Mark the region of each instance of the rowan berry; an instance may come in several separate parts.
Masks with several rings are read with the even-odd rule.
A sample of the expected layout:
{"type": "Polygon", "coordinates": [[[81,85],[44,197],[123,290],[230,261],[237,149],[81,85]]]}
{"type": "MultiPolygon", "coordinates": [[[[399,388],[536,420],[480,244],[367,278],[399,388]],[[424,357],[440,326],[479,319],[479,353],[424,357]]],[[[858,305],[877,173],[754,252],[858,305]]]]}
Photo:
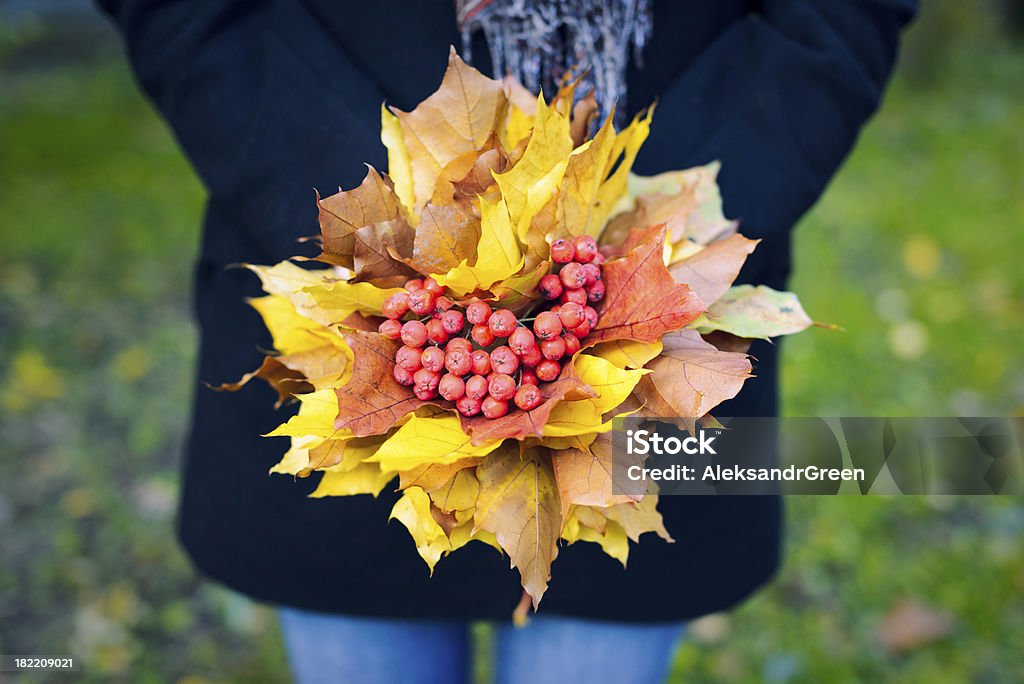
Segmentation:
{"type": "Polygon", "coordinates": [[[516,406],[523,410],[531,410],[542,404],[543,398],[540,390],[537,386],[530,384],[522,384],[516,391],[514,398],[514,402],[516,406]]]}
{"type": "Polygon", "coordinates": [[[420,361],[423,367],[431,371],[439,372],[445,367],[445,354],[439,347],[428,347],[421,352],[420,361]]]}
{"type": "Polygon", "coordinates": [[[390,319],[397,319],[402,317],[409,309],[409,295],[405,292],[399,292],[386,299],[382,306],[382,312],[384,316],[390,319]]]}
{"type": "Polygon", "coordinates": [[[534,334],[527,328],[523,327],[519,327],[509,336],[508,345],[516,354],[523,354],[531,347],[536,346],[536,340],[534,334]]]}
{"type": "Polygon", "coordinates": [[[510,375],[518,369],[520,363],[519,358],[513,350],[507,346],[499,346],[492,351],[490,355],[490,364],[494,372],[506,374],[510,375]]]}
{"type": "Polygon", "coordinates": [[[561,337],[555,337],[550,339],[542,341],[540,346],[542,354],[546,359],[555,360],[559,360],[565,355],[566,349],[566,341],[561,337]]]}
{"type": "Polygon", "coordinates": [[[501,401],[506,401],[510,400],[514,397],[516,389],[516,381],[510,376],[503,373],[494,373],[489,377],[488,384],[488,392],[491,397],[501,401]]]}
{"type": "Polygon", "coordinates": [[[444,312],[440,320],[445,331],[450,334],[457,334],[462,331],[465,323],[465,318],[463,312],[458,310],[449,310],[444,312]]]}
{"type": "Polygon", "coordinates": [[[400,338],[402,329],[402,323],[397,320],[389,318],[380,324],[378,328],[378,332],[385,337],[392,340],[396,340],[400,338]]]}
{"type": "Polygon", "coordinates": [[[508,410],[508,402],[495,399],[494,397],[488,396],[481,401],[481,411],[484,416],[489,419],[497,419],[507,414],[508,410]]]}
{"type": "Polygon", "coordinates": [[[534,371],[538,379],[545,382],[549,382],[557,379],[561,371],[561,365],[556,360],[545,359],[539,363],[534,371]]]}
{"type": "Polygon", "coordinates": [[[573,243],[575,254],[575,261],[582,264],[592,262],[595,257],[598,253],[598,247],[594,238],[588,235],[582,235],[574,238],[573,243]]]}
{"type": "Polygon", "coordinates": [[[574,328],[586,319],[585,311],[583,306],[574,302],[567,302],[560,307],[558,314],[560,320],[564,328],[569,329],[574,328]]]}
{"type": "Polygon", "coordinates": [[[572,262],[575,256],[575,249],[571,241],[564,239],[556,239],[551,243],[550,250],[551,258],[555,263],[564,264],[572,262]]]}
{"type": "Polygon", "coordinates": [[[461,349],[457,349],[447,353],[445,357],[445,367],[449,372],[459,376],[469,373],[472,367],[471,354],[461,349]]]}
{"type": "Polygon", "coordinates": [[[440,395],[444,398],[451,401],[455,401],[464,396],[465,392],[465,383],[459,376],[448,373],[441,377],[438,389],[440,395]]]}
{"type": "Polygon", "coordinates": [[[423,288],[431,292],[436,297],[445,293],[445,287],[441,285],[432,277],[423,278],[423,288]]]}
{"type": "Polygon", "coordinates": [[[574,333],[565,333],[563,336],[566,345],[565,356],[571,356],[581,349],[581,342],[574,333]]]}
{"type": "Polygon", "coordinates": [[[534,367],[543,360],[543,356],[538,345],[534,345],[525,352],[519,355],[520,359],[520,365],[527,368],[532,368],[534,367]]]}
{"type": "Polygon", "coordinates": [[[585,283],[586,275],[582,265],[574,261],[563,266],[559,273],[559,277],[566,288],[582,288],[585,283]]]}
{"type": "Polygon", "coordinates": [[[466,396],[479,400],[483,399],[488,393],[488,382],[487,378],[481,375],[473,375],[465,382],[465,390],[466,396]]]}
{"type": "Polygon", "coordinates": [[[423,316],[433,312],[434,295],[425,289],[420,289],[413,292],[409,295],[409,307],[411,311],[417,315],[423,316]]]}
{"type": "Polygon", "coordinates": [[[411,372],[415,372],[421,368],[422,364],[421,360],[422,352],[419,348],[408,346],[403,346],[397,350],[395,358],[395,364],[411,372]]]}
{"type": "Polygon", "coordinates": [[[570,302],[582,305],[586,305],[588,302],[586,290],[583,288],[566,288],[563,292],[560,298],[560,303],[570,303],[570,302]]]}
{"type": "Polygon", "coordinates": [[[427,332],[428,339],[436,344],[441,345],[445,344],[448,340],[450,336],[448,332],[445,329],[441,321],[436,319],[430,319],[425,325],[427,332]]]}
{"type": "Polygon", "coordinates": [[[479,325],[474,325],[471,331],[471,337],[474,342],[481,347],[486,347],[492,344],[495,339],[494,335],[486,324],[477,324],[479,325]]]}
{"type": "Polygon", "coordinates": [[[485,376],[491,372],[491,362],[490,355],[486,350],[479,349],[472,351],[471,358],[471,369],[474,374],[478,375],[485,376]]]}
{"type": "Polygon", "coordinates": [[[471,324],[476,325],[485,324],[491,314],[491,307],[485,302],[472,302],[466,309],[466,315],[467,319],[471,324]]]}
{"type": "Polygon", "coordinates": [[[457,410],[463,415],[467,417],[471,417],[480,413],[481,409],[481,400],[477,398],[472,398],[466,395],[464,395],[455,401],[457,410]]]}
{"type": "Polygon", "coordinates": [[[564,287],[558,275],[553,273],[549,273],[541,278],[538,284],[538,289],[544,298],[550,300],[557,299],[563,291],[564,287]]]}
{"type": "Polygon", "coordinates": [[[414,384],[414,373],[396,364],[393,369],[393,375],[396,381],[401,385],[406,386],[410,386],[414,384]]]}
{"type": "Polygon", "coordinates": [[[506,309],[500,309],[493,312],[488,319],[487,325],[491,332],[497,337],[508,337],[516,328],[517,324],[517,320],[514,314],[510,311],[506,309]]]}
{"type": "Polygon", "coordinates": [[[540,312],[534,321],[534,331],[537,337],[541,338],[542,340],[552,338],[562,333],[563,327],[558,315],[550,312],[540,312]]]}

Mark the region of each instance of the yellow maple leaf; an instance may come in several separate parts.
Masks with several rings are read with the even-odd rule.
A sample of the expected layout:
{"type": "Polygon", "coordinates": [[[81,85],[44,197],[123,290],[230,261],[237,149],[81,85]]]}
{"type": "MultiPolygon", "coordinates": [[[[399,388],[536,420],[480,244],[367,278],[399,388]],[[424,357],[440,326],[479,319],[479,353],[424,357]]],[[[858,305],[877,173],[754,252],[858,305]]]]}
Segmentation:
{"type": "Polygon", "coordinates": [[[446,274],[437,274],[433,276],[438,283],[449,288],[460,296],[479,290],[484,290],[518,272],[523,267],[524,257],[514,234],[507,205],[504,199],[494,203],[480,198],[481,222],[481,236],[474,265],[470,265],[466,259],[446,274]]]}
{"type": "Polygon", "coordinates": [[[581,354],[576,357],[575,367],[580,379],[595,391],[597,396],[562,402],[556,405],[543,429],[543,436],[559,437],[609,431],[612,423],[602,421],[604,415],[624,402],[644,375],[650,371],[642,369],[632,370],[618,367],[606,359],[588,354],[581,354]]]}
{"type": "Polygon", "coordinates": [[[410,487],[404,491],[403,495],[393,507],[390,518],[399,520],[407,529],[415,542],[416,548],[432,573],[436,564],[443,555],[453,550],[452,544],[444,530],[431,513],[431,502],[429,497],[420,487],[410,487]]]}
{"type": "Polygon", "coordinates": [[[406,471],[427,464],[449,464],[464,458],[487,455],[502,443],[497,440],[477,446],[472,446],[470,436],[465,433],[458,418],[449,414],[424,418],[413,414],[407,422],[388,438],[368,461],[378,463],[383,470],[406,471]]]}
{"type": "Polygon", "coordinates": [[[415,226],[418,219],[415,209],[415,197],[410,156],[405,144],[399,119],[387,109],[386,105],[381,104],[381,140],[388,152],[388,175],[394,185],[394,192],[404,209],[410,225],[415,226]]]}
{"type": "Polygon", "coordinates": [[[495,175],[495,179],[507,204],[516,234],[521,242],[526,243],[526,232],[533,218],[547,202],[561,181],[573,149],[569,119],[545,103],[542,94],[538,99],[533,131],[522,159],[509,170],[502,174],[495,175]]]}
{"type": "Polygon", "coordinates": [[[643,367],[662,352],[663,346],[660,340],[650,343],[627,339],[619,339],[600,343],[590,350],[592,354],[602,358],[623,369],[638,369],[643,367]]]}

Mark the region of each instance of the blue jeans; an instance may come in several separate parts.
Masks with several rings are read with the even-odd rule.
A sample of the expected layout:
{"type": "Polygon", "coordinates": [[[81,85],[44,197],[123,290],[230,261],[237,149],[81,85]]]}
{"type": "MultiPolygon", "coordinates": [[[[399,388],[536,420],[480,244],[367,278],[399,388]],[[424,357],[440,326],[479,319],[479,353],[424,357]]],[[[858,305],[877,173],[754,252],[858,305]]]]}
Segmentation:
{"type": "MultiPolygon", "coordinates": [[[[470,627],[464,622],[380,619],[323,614],[284,608],[279,610],[279,620],[296,684],[464,684],[472,679],[470,627]]],[[[631,684],[655,684],[665,681],[683,632],[683,623],[638,624],[592,621],[539,615],[532,617],[528,626],[518,629],[506,623],[495,628],[494,672],[496,684],[566,684],[573,682],[631,684]]]]}

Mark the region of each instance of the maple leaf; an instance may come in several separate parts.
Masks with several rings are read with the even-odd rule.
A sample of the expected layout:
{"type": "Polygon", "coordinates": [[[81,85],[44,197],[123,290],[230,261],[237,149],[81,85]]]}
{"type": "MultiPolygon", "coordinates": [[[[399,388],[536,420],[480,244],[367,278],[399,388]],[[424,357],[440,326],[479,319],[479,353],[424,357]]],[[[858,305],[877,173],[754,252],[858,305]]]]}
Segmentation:
{"type": "Polygon", "coordinates": [[[467,468],[475,468],[483,460],[478,457],[468,457],[449,463],[430,463],[400,472],[400,490],[413,486],[418,486],[428,493],[432,492],[451,480],[458,471],[467,468]]]}
{"type": "Polygon", "coordinates": [[[541,384],[542,403],[528,411],[518,410],[496,419],[491,419],[481,416],[470,417],[460,416],[462,429],[472,436],[472,444],[477,445],[494,440],[511,439],[520,439],[529,435],[541,435],[552,411],[561,402],[568,396],[579,398],[596,396],[596,392],[580,378],[574,361],[564,367],[560,376],[555,381],[541,384]]]}
{"type": "Polygon", "coordinates": [[[369,282],[381,287],[399,286],[406,280],[418,274],[404,262],[413,252],[416,233],[403,218],[399,217],[394,219],[377,223],[360,228],[355,232],[354,247],[354,275],[352,283],[369,282]]]}
{"type": "Polygon", "coordinates": [[[706,244],[735,232],[737,223],[723,218],[722,202],[716,179],[720,164],[713,162],[705,166],[665,173],[650,177],[630,176],[628,180],[628,196],[633,199],[634,205],[613,217],[608,223],[603,236],[604,244],[616,244],[634,227],[665,223],[668,229],[669,243],[674,245],[688,239],[700,244],[706,244]]]}
{"type": "MultiPolygon", "coordinates": [[[[488,78],[463,62],[452,47],[450,52],[448,66],[439,89],[409,113],[392,109],[400,124],[401,136],[409,160],[414,192],[414,209],[420,209],[433,194],[437,178],[448,163],[463,154],[480,148],[498,128],[505,115],[507,99],[501,83],[488,78]]],[[[390,150],[395,141],[385,141],[390,150]]]]}
{"type": "Polygon", "coordinates": [[[766,286],[741,285],[732,287],[709,308],[706,314],[693,322],[693,327],[702,332],[723,331],[742,338],[758,338],[762,339],[799,332],[813,325],[813,321],[807,315],[795,294],[788,292],[780,292],[766,286]]]}
{"type": "Polygon", "coordinates": [[[454,550],[448,535],[431,512],[432,505],[429,496],[420,487],[410,487],[404,491],[403,495],[393,507],[390,519],[398,519],[407,529],[414,540],[417,550],[428,565],[431,575],[436,564],[442,556],[454,550]]]}
{"type": "Polygon", "coordinates": [[[354,268],[355,234],[360,228],[396,218],[399,214],[399,205],[390,182],[370,166],[361,184],[352,190],[339,192],[323,199],[316,193],[322,244],[322,253],[316,258],[324,262],[349,268],[354,268]]]}
{"type": "Polygon", "coordinates": [[[755,248],[760,241],[748,239],[737,233],[723,239],[713,242],[695,253],[670,266],[669,271],[676,282],[686,284],[701,300],[706,305],[711,305],[728,290],[739,273],[747,257],[755,248]]]}
{"type": "Polygon", "coordinates": [[[384,470],[402,471],[433,463],[440,464],[450,464],[469,457],[480,457],[489,453],[499,446],[500,441],[485,441],[475,438],[472,445],[470,435],[462,429],[459,418],[450,414],[441,414],[436,416],[422,417],[413,415],[391,436],[383,443],[378,451],[368,460],[379,463],[384,470]]]}
{"type": "Polygon", "coordinates": [[[518,272],[524,264],[524,257],[514,233],[508,208],[504,199],[494,204],[481,198],[480,202],[481,220],[481,235],[476,254],[475,263],[470,264],[468,259],[464,259],[461,263],[444,274],[433,274],[438,283],[449,288],[459,297],[474,292],[486,290],[494,284],[518,272]]]}
{"type": "Polygon", "coordinates": [[[638,502],[623,503],[599,509],[607,519],[620,525],[632,541],[638,542],[642,534],[653,532],[666,541],[670,543],[674,541],[664,526],[663,518],[657,508],[658,496],[651,494],[647,494],[638,502]]]}
{"type": "Polygon", "coordinates": [[[418,400],[406,387],[399,384],[393,377],[394,355],[401,344],[373,332],[350,330],[343,333],[344,338],[351,348],[357,360],[354,366],[351,379],[344,385],[335,389],[337,408],[334,426],[339,429],[349,429],[358,437],[385,433],[400,419],[419,408],[435,402],[418,400]]]}
{"type": "Polygon", "coordinates": [[[606,360],[623,369],[637,369],[642,368],[650,361],[659,355],[663,348],[660,340],[652,342],[641,342],[625,339],[619,339],[601,343],[591,348],[591,353],[606,360]]]}
{"type": "Polygon", "coordinates": [[[600,318],[584,344],[589,346],[603,341],[626,338],[644,342],[653,342],[666,333],[680,328],[693,321],[704,309],[703,303],[687,286],[675,282],[665,266],[663,259],[665,230],[662,226],[624,257],[607,262],[603,270],[606,294],[600,310],[600,318]]]}
{"type": "Polygon", "coordinates": [[[640,379],[649,371],[623,369],[602,358],[588,354],[579,354],[574,363],[575,371],[583,382],[594,391],[591,395],[561,402],[553,408],[544,425],[542,432],[545,437],[566,437],[605,432],[611,430],[611,421],[604,421],[604,415],[624,402],[630,396],[640,379]]]}
{"type": "Polygon", "coordinates": [[[441,206],[428,203],[424,208],[416,231],[412,257],[409,263],[420,273],[445,273],[459,265],[460,262],[467,261],[475,257],[481,236],[481,221],[458,205],[441,206]]]}
{"type": "Polygon", "coordinates": [[[666,335],[662,340],[664,351],[647,365],[651,373],[642,380],[638,388],[638,395],[646,404],[646,410],[654,415],[680,417],[692,420],[703,416],[720,403],[737,395],[745,382],[751,375],[751,362],[745,353],[721,351],[701,338],[696,330],[681,330],[666,335]]]}
{"type": "Polygon", "coordinates": [[[609,520],[599,513],[600,509],[583,506],[571,506],[561,533],[561,538],[572,544],[578,541],[586,541],[599,544],[605,553],[618,560],[625,567],[627,563],[629,551],[629,540],[624,529],[617,523],[609,520]],[[594,527],[584,523],[593,523],[594,527]]]}
{"type": "Polygon", "coordinates": [[[518,237],[525,242],[526,232],[532,219],[549,200],[554,190],[560,184],[573,148],[569,120],[552,107],[548,107],[540,95],[537,104],[537,112],[532,133],[522,158],[511,169],[495,177],[513,222],[513,226],[518,237]]]}
{"type": "Polygon", "coordinates": [[[483,461],[476,471],[480,488],[474,519],[476,527],[494,534],[498,543],[510,557],[512,566],[520,571],[523,589],[530,595],[535,610],[546,591],[551,574],[551,565],[558,553],[557,541],[562,527],[561,511],[549,454],[543,449],[530,449],[519,458],[510,450],[495,454],[483,461]]]}
{"type": "Polygon", "coordinates": [[[255,370],[245,374],[237,381],[215,385],[207,384],[208,388],[218,391],[238,391],[254,378],[260,378],[269,384],[277,394],[275,408],[279,408],[286,400],[295,394],[310,392],[315,388],[306,379],[304,374],[285,365],[276,357],[266,356],[259,367],[255,370]]]}
{"type": "MultiPolygon", "coordinates": [[[[475,474],[475,469],[469,468],[459,469],[446,483],[428,492],[435,507],[447,513],[453,513],[475,509],[479,491],[479,482],[475,474]]],[[[446,531],[450,534],[455,525],[451,525],[446,531]]],[[[457,522],[457,516],[453,516],[457,522]]]]}
{"type": "MultiPolygon", "coordinates": [[[[552,452],[552,462],[564,519],[568,514],[569,505],[584,505],[605,507],[620,503],[639,500],[640,496],[633,497],[622,494],[614,494],[612,478],[613,464],[612,441],[610,433],[602,433],[585,449],[571,448],[552,452]]],[[[638,465],[643,463],[643,457],[634,456],[638,465]]]]}

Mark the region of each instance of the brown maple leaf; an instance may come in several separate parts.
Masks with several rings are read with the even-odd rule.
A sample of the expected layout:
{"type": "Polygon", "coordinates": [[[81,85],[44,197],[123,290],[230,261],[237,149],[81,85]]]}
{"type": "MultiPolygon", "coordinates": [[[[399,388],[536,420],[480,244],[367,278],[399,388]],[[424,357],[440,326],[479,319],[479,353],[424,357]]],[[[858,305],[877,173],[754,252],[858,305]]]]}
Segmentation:
{"type": "Polygon", "coordinates": [[[489,455],[477,469],[480,490],[474,515],[475,529],[482,529],[494,534],[499,544],[509,555],[512,566],[520,571],[523,588],[531,596],[535,610],[546,590],[551,576],[551,565],[558,552],[557,542],[562,526],[561,511],[549,454],[546,449],[530,449],[518,459],[513,451],[497,451],[489,455]]]}
{"type": "Polygon", "coordinates": [[[528,411],[514,409],[501,418],[491,419],[481,416],[467,417],[460,415],[463,428],[472,437],[471,444],[476,445],[499,439],[521,439],[530,435],[540,436],[551,412],[557,403],[570,395],[579,399],[596,396],[596,392],[582,381],[577,373],[573,364],[569,363],[564,368],[559,378],[549,383],[542,383],[540,387],[543,400],[537,407],[528,411]]]}
{"type": "Polygon", "coordinates": [[[349,268],[354,268],[355,234],[360,228],[396,218],[399,214],[399,204],[390,181],[370,166],[361,184],[352,190],[342,191],[325,198],[316,193],[322,242],[322,253],[316,258],[324,262],[349,268]]]}
{"type": "Polygon", "coordinates": [[[462,261],[475,259],[481,232],[480,219],[467,211],[459,205],[443,205],[428,204],[424,207],[415,235],[411,261],[407,262],[422,274],[442,274],[459,265],[462,261]]]}
{"type": "Polygon", "coordinates": [[[238,381],[216,385],[204,383],[207,387],[216,391],[236,392],[254,378],[260,378],[269,384],[277,394],[275,408],[280,407],[283,402],[296,394],[312,392],[314,388],[307,380],[303,373],[287,366],[279,361],[277,357],[265,356],[259,368],[244,375],[238,381]]]}
{"type": "Polygon", "coordinates": [[[392,427],[399,419],[420,407],[436,403],[417,399],[408,387],[400,385],[393,376],[395,354],[401,343],[384,338],[380,333],[352,330],[344,330],[343,335],[353,352],[355,359],[352,376],[348,383],[335,390],[338,400],[339,412],[335,420],[335,429],[349,429],[358,437],[382,434],[392,427]]]}
{"type": "Polygon", "coordinates": [[[739,234],[732,234],[726,238],[713,242],[700,251],[671,266],[668,270],[676,282],[685,284],[697,295],[706,306],[710,305],[727,291],[739,273],[748,256],[756,247],[760,241],[746,238],[739,234]]]}
{"type": "Polygon", "coordinates": [[[693,419],[703,416],[720,403],[737,395],[746,380],[751,377],[751,362],[745,353],[722,351],[702,339],[698,331],[686,329],[674,332],[662,337],[663,352],[646,365],[652,372],[641,380],[635,392],[653,415],[674,416],[693,419]]]}
{"type": "Polygon", "coordinates": [[[696,319],[705,308],[699,297],[686,286],[675,282],[664,264],[663,257],[666,232],[663,226],[654,230],[624,257],[606,262],[602,270],[607,293],[600,309],[598,322],[585,342],[587,347],[603,341],[625,338],[652,343],[668,332],[679,329],[696,319]]]}
{"type": "MultiPolygon", "coordinates": [[[[601,433],[587,449],[574,448],[552,451],[552,461],[564,520],[570,505],[581,505],[605,507],[621,503],[640,500],[643,495],[631,496],[623,494],[614,495],[612,478],[613,466],[612,433],[601,433]]],[[[640,456],[633,456],[639,466],[645,459],[640,456]]]]}

